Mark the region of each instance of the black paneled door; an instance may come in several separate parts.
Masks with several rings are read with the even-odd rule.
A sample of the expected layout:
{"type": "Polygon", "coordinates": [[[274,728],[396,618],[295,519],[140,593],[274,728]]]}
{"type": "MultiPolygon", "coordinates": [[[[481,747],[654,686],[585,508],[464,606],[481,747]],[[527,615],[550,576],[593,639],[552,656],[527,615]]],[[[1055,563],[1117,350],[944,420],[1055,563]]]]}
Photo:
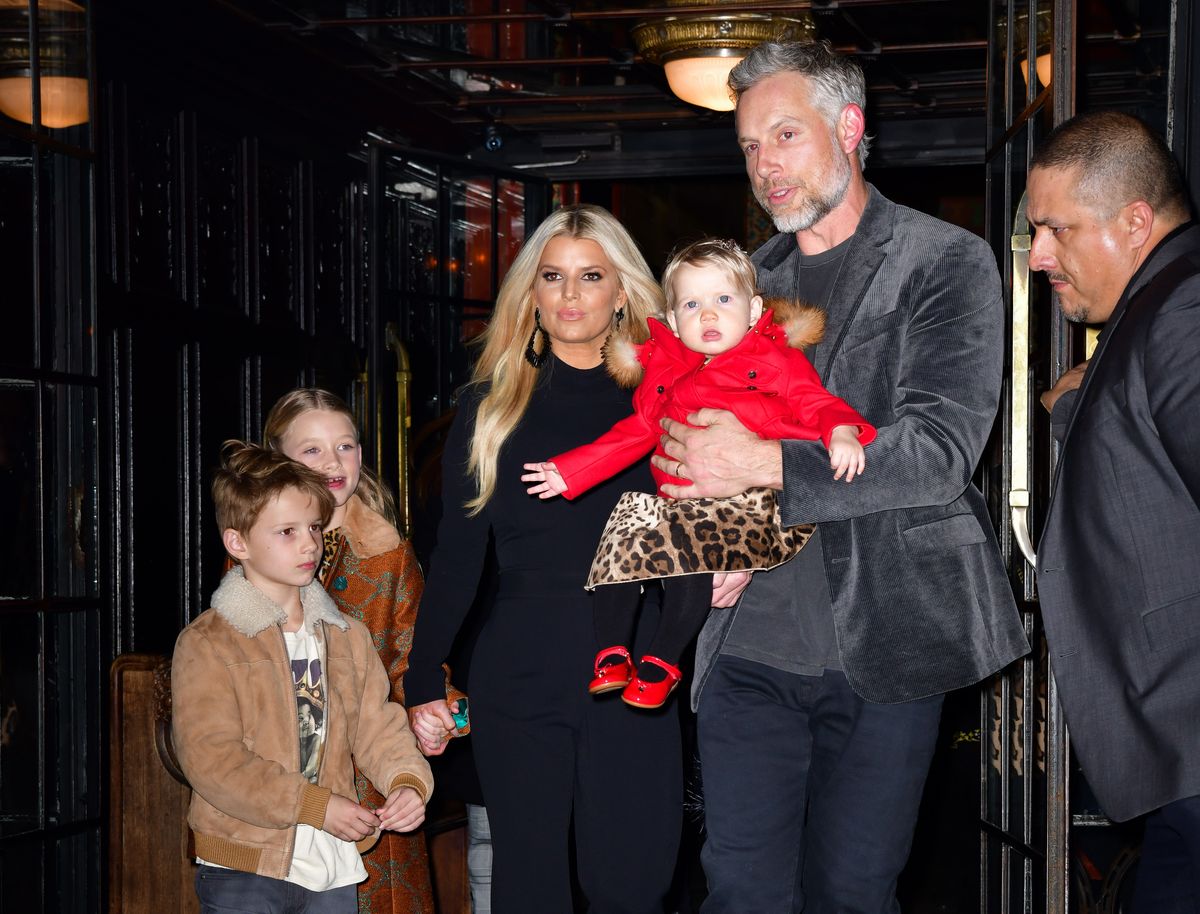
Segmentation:
{"type": "Polygon", "coordinates": [[[96,329],[93,215],[94,162],[87,3],[73,1],[50,4],[0,3],[0,305],[4,320],[0,341],[0,833],[0,910],[92,912],[101,909],[101,713],[104,691],[101,659],[109,650],[99,545],[99,428],[102,393],[96,329]]]}

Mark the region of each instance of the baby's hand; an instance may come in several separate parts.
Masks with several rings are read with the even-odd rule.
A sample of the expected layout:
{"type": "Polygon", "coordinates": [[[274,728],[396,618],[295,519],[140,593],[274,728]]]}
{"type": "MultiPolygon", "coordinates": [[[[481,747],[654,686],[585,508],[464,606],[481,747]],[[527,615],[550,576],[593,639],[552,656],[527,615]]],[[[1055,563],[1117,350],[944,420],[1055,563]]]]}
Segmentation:
{"type": "Polygon", "coordinates": [[[541,463],[528,463],[523,465],[524,469],[530,471],[521,477],[522,482],[538,484],[527,487],[527,493],[531,495],[537,494],[541,499],[549,499],[567,491],[567,485],[551,461],[541,463]]]}
{"type": "Polygon", "coordinates": [[[332,794],[327,805],[322,829],[340,839],[355,842],[372,834],[380,822],[374,813],[352,800],[337,794],[332,794]]]}
{"type": "Polygon", "coordinates": [[[835,471],[834,480],[845,478],[846,483],[852,481],[855,476],[863,474],[865,466],[865,454],[863,446],[859,443],[857,426],[843,425],[835,428],[831,434],[829,449],[831,466],[835,471]]]}
{"type": "Polygon", "coordinates": [[[409,787],[401,787],[392,792],[384,805],[377,810],[382,828],[400,832],[412,831],[425,820],[425,804],[416,790],[409,787]]]}

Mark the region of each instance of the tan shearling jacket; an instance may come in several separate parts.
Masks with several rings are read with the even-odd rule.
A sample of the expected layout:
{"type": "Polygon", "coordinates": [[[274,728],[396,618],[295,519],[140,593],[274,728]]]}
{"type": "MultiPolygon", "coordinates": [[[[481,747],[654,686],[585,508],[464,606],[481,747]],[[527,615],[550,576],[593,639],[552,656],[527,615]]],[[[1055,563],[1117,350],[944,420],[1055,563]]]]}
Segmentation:
{"type": "MultiPolygon", "coordinates": [[[[187,820],[194,833],[196,856],[217,864],[278,879],[285,879],[290,869],[297,823],[321,828],[331,793],[356,798],[351,757],[382,794],[407,785],[429,801],[433,777],[410,732],[404,707],[389,700],[391,686],[365,626],[340,612],[318,582],[300,591],[306,626],[323,637],[326,739],[317,785],[301,776],[296,697],[281,625],[287,613],[246,580],[240,566],[227,572],[212,599],[212,606],[184,629],[177,640],[172,665],[173,737],[180,763],[194,790],[187,820]]],[[[358,844],[363,851],[375,843],[374,835],[358,844]]]]}

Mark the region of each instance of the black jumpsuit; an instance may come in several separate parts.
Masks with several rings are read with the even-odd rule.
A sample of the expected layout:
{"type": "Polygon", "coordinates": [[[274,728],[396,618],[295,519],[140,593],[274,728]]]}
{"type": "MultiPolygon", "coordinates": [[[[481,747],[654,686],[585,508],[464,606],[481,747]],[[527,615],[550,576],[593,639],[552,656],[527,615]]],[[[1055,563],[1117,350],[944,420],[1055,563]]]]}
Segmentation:
{"type": "MultiPolygon", "coordinates": [[[[631,709],[613,695],[594,697],[586,692],[595,650],[590,594],[583,589],[598,537],[621,492],[655,490],[647,463],[636,465],[575,500],[541,500],[524,492],[522,463],[542,460],[596,437],[631,411],[630,392],[618,389],[602,367],[579,371],[553,358],[542,370],[526,414],[501,451],[495,493],[482,513],[471,519],[461,507],[477,491],[465,465],[480,392],[468,389],[448,436],[443,464],[443,517],[416,626],[405,690],[410,706],[445,696],[441,664],[475,596],[491,530],[499,569],[498,592],[473,654],[468,685],[474,753],[490,821],[494,851],[492,903],[495,914],[570,914],[572,908],[569,863],[569,829],[573,820],[579,881],[595,914],[658,914],[671,882],[681,829],[682,775],[677,710],[673,704],[657,713],[631,709]]],[[[656,622],[657,609],[648,606],[639,625],[638,648],[644,648],[656,622]]]]}

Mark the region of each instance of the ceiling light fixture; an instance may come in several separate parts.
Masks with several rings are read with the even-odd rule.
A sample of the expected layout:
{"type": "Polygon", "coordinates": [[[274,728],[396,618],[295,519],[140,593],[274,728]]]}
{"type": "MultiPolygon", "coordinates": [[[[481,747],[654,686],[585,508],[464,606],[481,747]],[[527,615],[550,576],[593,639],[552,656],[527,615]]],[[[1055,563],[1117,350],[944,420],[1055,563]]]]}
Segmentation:
{"type": "MultiPolygon", "coordinates": [[[[86,73],[85,9],[71,0],[38,0],[38,55],[41,125],[58,129],[85,123],[89,118],[89,94],[86,73]]],[[[0,0],[0,113],[25,124],[33,124],[31,47],[29,39],[29,3],[25,0],[0,0]]]]}
{"type": "Polygon", "coordinates": [[[788,17],[753,12],[746,4],[727,0],[667,0],[667,6],[712,6],[713,12],[673,16],[639,23],[632,28],[632,37],[642,57],[649,62],[662,64],[672,92],[685,102],[718,111],[732,110],[734,106],[726,84],[729,71],[755,46],[765,41],[813,41],[817,38],[815,25],[807,9],[788,17]]]}
{"type": "MultiPolygon", "coordinates": [[[[1052,59],[1053,17],[1051,7],[1039,7],[1036,13],[1035,58],[1035,71],[1037,79],[1042,87],[1050,86],[1052,78],[1052,59]]],[[[1030,70],[1028,55],[1028,10],[1019,10],[1013,13],[1014,29],[1014,56],[1018,62],[1025,84],[1029,86],[1030,70]]],[[[1001,15],[997,21],[997,39],[1001,54],[1004,54],[1007,46],[1007,31],[1008,19],[1007,15],[1001,15]]]]}

